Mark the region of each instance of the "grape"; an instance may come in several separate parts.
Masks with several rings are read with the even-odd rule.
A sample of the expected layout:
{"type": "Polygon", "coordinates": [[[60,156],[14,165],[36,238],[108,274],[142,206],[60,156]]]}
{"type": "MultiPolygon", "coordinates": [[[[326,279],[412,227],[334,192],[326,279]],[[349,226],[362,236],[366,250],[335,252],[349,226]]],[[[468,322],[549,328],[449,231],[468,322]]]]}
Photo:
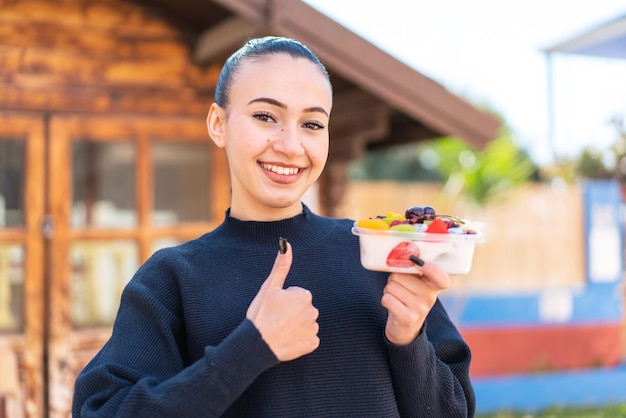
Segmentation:
{"type": "Polygon", "coordinates": [[[448,219],[444,218],[444,222],[446,223],[448,229],[454,228],[458,226],[454,220],[450,219],[448,219]]]}
{"type": "Polygon", "coordinates": [[[428,221],[432,221],[436,218],[436,214],[435,209],[431,206],[424,206],[423,210],[424,212],[424,220],[428,221]]]}
{"type": "Polygon", "coordinates": [[[424,212],[424,208],[420,206],[413,206],[409,208],[408,208],[405,213],[405,217],[408,223],[414,224],[417,223],[423,223],[425,216],[424,212]]]}

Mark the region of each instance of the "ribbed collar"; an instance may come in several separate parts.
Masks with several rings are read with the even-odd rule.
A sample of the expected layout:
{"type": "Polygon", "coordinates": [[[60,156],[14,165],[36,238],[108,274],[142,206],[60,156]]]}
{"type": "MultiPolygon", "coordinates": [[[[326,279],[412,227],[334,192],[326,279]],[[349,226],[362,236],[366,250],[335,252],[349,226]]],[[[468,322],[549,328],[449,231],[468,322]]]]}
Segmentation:
{"type": "Polygon", "coordinates": [[[287,238],[293,246],[314,245],[322,243],[327,239],[328,235],[337,224],[333,222],[328,222],[329,218],[322,217],[313,213],[304,203],[302,212],[293,217],[275,221],[245,221],[229,216],[229,210],[226,211],[224,222],[210,234],[211,238],[220,240],[220,245],[227,246],[231,248],[249,248],[253,246],[269,246],[278,248],[278,241],[280,237],[287,238]]]}

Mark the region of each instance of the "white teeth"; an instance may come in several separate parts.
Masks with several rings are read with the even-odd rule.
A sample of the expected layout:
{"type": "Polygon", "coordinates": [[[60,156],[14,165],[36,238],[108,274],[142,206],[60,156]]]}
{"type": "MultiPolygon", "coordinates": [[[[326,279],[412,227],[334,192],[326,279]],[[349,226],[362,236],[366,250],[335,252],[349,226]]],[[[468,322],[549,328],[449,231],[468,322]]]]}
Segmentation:
{"type": "Polygon", "coordinates": [[[293,175],[298,174],[299,170],[298,168],[290,167],[286,167],[274,165],[270,164],[262,163],[262,167],[267,170],[283,175],[293,175]]]}

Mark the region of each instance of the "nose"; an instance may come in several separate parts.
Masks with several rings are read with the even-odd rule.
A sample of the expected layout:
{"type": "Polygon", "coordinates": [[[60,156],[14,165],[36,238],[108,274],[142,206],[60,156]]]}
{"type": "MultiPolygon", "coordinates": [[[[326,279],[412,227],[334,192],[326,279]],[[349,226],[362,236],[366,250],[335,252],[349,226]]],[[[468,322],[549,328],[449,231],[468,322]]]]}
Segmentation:
{"type": "Polygon", "coordinates": [[[304,149],[302,139],[299,133],[297,126],[283,126],[277,134],[278,138],[274,141],[273,148],[275,151],[283,154],[289,157],[294,157],[304,153],[304,149]]]}

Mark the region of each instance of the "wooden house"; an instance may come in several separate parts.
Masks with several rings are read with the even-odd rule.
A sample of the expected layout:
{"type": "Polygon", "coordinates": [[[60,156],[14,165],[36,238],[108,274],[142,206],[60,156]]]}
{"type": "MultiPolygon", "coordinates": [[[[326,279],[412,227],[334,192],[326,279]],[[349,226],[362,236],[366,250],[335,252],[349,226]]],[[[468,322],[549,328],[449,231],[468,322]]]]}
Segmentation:
{"type": "Polygon", "coordinates": [[[329,216],[342,196],[345,165],[367,149],[454,134],[480,147],[495,136],[499,122],[392,57],[300,0],[0,0],[0,417],[68,417],[75,375],[108,337],[121,289],[136,269],[155,249],[195,237],[219,224],[229,203],[228,174],[224,155],[211,145],[204,122],[218,73],[225,57],[248,37],[270,34],[297,37],[315,50],[330,70],[335,93],[331,135],[331,157],[318,188],[319,211],[329,216]]]}

